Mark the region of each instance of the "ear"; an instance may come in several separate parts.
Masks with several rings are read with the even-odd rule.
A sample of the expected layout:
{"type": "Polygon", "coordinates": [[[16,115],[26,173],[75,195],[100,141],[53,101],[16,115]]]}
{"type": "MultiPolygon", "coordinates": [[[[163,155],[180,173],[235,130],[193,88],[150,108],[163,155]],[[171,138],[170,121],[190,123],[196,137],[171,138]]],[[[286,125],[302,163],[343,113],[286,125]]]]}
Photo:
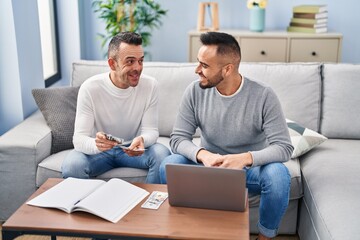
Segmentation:
{"type": "Polygon", "coordinates": [[[230,76],[231,75],[233,70],[234,70],[234,65],[230,63],[225,66],[223,68],[222,72],[224,77],[230,76]]]}
{"type": "Polygon", "coordinates": [[[116,69],[116,61],[114,59],[110,58],[108,60],[108,64],[111,70],[115,71],[116,69]]]}

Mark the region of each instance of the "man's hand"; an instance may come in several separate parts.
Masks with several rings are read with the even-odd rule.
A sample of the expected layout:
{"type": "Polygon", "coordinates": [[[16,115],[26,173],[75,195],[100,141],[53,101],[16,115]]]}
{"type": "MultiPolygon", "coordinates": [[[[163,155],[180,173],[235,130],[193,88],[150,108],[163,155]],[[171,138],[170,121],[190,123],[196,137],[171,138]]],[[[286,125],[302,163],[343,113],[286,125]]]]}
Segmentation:
{"type": "Polygon", "coordinates": [[[96,135],[95,141],[97,148],[101,151],[106,151],[111,149],[115,146],[119,144],[115,141],[108,140],[103,132],[97,132],[96,135]]]}
{"type": "Polygon", "coordinates": [[[125,152],[125,153],[132,157],[135,156],[139,156],[143,154],[144,152],[144,141],[142,137],[140,136],[134,138],[131,144],[128,148],[122,150],[125,152]]]}
{"type": "Polygon", "coordinates": [[[211,167],[219,167],[235,169],[242,169],[247,166],[251,166],[253,162],[252,156],[250,153],[234,154],[223,155],[217,154],[212,153],[204,149],[202,149],[198,152],[197,157],[197,161],[202,162],[204,166],[211,167]]]}
{"type": "Polygon", "coordinates": [[[215,154],[208,151],[204,149],[202,149],[198,152],[197,157],[198,162],[202,162],[206,167],[214,166],[218,166],[217,162],[221,163],[223,160],[224,156],[223,156],[219,154],[215,154]]]}
{"type": "Polygon", "coordinates": [[[212,166],[217,166],[225,168],[236,169],[243,169],[244,167],[251,166],[253,163],[252,155],[248,152],[247,153],[237,154],[232,154],[224,155],[223,158],[217,160],[213,163],[214,165],[212,166]]]}

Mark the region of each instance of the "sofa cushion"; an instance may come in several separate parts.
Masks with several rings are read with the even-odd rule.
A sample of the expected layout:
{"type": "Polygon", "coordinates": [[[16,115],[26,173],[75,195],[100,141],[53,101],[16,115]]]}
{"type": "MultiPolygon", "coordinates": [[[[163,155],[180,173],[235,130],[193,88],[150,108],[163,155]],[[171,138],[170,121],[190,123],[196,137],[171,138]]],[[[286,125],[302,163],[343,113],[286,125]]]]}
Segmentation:
{"type": "Polygon", "coordinates": [[[290,136],[293,147],[294,145],[294,150],[292,155],[291,158],[296,158],[306,153],[323,142],[327,139],[326,137],[316,132],[302,126],[293,121],[286,119],[290,136]]]}
{"type": "Polygon", "coordinates": [[[323,109],[321,129],[321,133],[330,138],[339,138],[360,139],[360,96],[359,92],[360,86],[360,65],[344,64],[324,64],[323,97],[323,109]]]}
{"type": "Polygon", "coordinates": [[[329,139],[302,157],[300,162],[303,175],[304,193],[304,198],[303,200],[308,211],[301,211],[301,220],[300,236],[306,236],[308,232],[317,232],[317,239],[351,239],[359,233],[357,231],[360,225],[360,207],[359,203],[360,195],[360,191],[358,191],[360,184],[359,172],[360,166],[360,140],[353,140],[329,139]],[[308,222],[301,222],[306,220],[308,222]]]}
{"type": "Polygon", "coordinates": [[[195,73],[196,64],[192,63],[160,63],[153,62],[149,63],[145,63],[143,73],[152,76],[156,76],[156,78],[159,83],[159,117],[159,132],[160,136],[170,136],[177,114],[180,103],[184,92],[187,86],[192,82],[198,78],[198,77],[195,73]],[[171,89],[176,88],[176,91],[171,89]]]}
{"type": "Polygon", "coordinates": [[[97,74],[106,72],[110,71],[109,67],[106,61],[95,61],[79,60],[81,61],[74,62],[72,65],[72,75],[71,86],[79,86],[87,79],[97,74]]]}
{"type": "Polygon", "coordinates": [[[47,123],[51,130],[52,136],[51,154],[56,153],[60,151],[73,148],[72,138],[74,131],[74,126],[76,111],[77,98],[79,87],[59,87],[57,88],[35,89],[31,90],[35,100],[47,123]]]}
{"type": "Polygon", "coordinates": [[[318,132],[320,123],[321,99],[321,65],[317,63],[240,63],[240,72],[245,76],[253,80],[265,82],[268,85],[275,91],[281,103],[286,118],[291,119],[306,127],[318,132]]]}

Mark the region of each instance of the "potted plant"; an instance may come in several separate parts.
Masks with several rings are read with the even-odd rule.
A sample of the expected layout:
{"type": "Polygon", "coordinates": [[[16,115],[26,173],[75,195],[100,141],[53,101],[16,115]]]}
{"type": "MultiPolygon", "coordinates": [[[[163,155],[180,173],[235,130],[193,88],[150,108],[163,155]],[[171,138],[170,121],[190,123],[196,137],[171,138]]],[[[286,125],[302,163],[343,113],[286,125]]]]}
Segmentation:
{"type": "Polygon", "coordinates": [[[135,32],[141,35],[143,39],[143,46],[145,47],[150,44],[151,32],[154,28],[159,28],[161,25],[161,18],[166,15],[167,11],[162,9],[160,5],[153,0],[95,0],[92,5],[96,13],[99,13],[99,18],[104,20],[106,23],[106,29],[107,34],[99,34],[102,40],[102,48],[107,45],[108,41],[119,32],[128,31],[135,32]]]}

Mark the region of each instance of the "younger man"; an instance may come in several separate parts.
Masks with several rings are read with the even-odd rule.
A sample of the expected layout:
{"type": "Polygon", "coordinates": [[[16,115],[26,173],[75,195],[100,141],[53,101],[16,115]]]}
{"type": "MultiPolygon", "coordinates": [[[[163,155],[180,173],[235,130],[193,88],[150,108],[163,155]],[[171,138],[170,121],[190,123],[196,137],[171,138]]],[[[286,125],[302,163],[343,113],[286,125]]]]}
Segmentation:
{"type": "Polygon", "coordinates": [[[199,50],[198,55],[199,64],[195,71],[201,79],[189,85],[184,94],[170,142],[172,150],[175,154],[166,158],[160,166],[161,182],[166,183],[165,165],[169,163],[192,164],[202,164],[208,167],[220,167],[246,170],[247,178],[247,187],[250,195],[260,195],[259,217],[258,228],[260,233],[258,239],[269,239],[276,236],[279,225],[288,205],[290,185],[290,179],[289,170],[281,163],[289,160],[293,150],[286,123],[279,100],[271,88],[242,76],[238,71],[241,58],[240,47],[235,38],[228,34],[217,32],[209,32],[201,35],[200,39],[203,45],[199,50]],[[192,137],[198,126],[201,130],[201,148],[192,143],[192,137]]]}

